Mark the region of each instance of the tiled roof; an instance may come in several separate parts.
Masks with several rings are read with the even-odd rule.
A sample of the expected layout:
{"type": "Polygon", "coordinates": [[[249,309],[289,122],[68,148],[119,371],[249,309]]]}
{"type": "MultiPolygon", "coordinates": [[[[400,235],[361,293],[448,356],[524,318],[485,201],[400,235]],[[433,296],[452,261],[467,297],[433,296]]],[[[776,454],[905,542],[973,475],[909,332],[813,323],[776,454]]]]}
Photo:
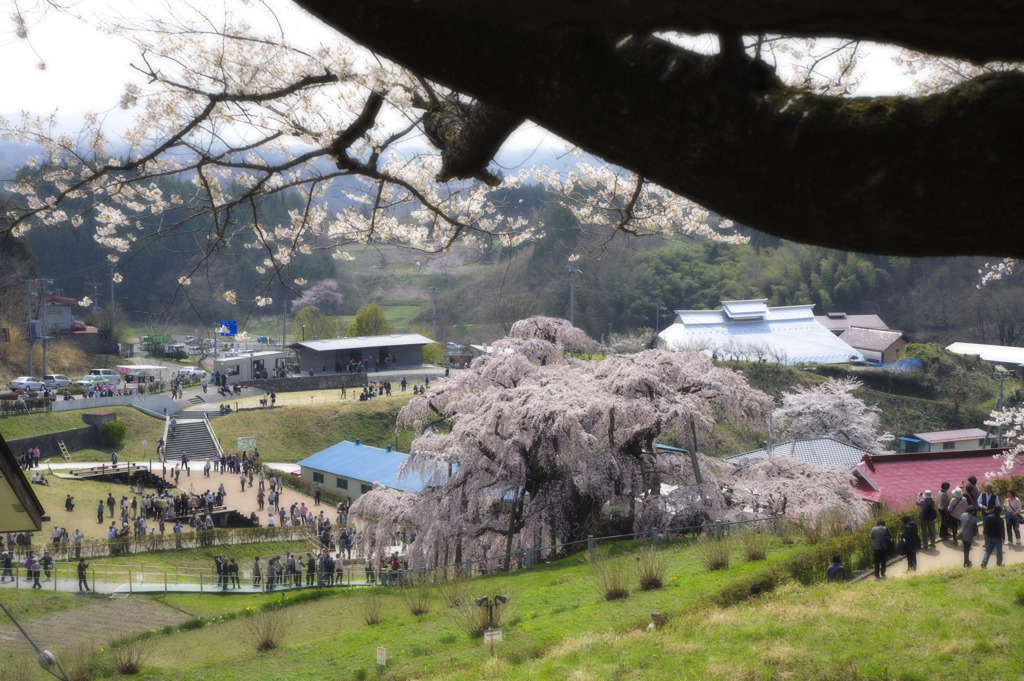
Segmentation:
{"type": "Polygon", "coordinates": [[[368,483],[377,483],[390,488],[414,492],[420,491],[424,486],[422,481],[418,476],[412,475],[398,479],[399,468],[408,459],[408,455],[363,444],[343,441],[300,461],[297,465],[368,483]]]}
{"type": "Polygon", "coordinates": [[[841,312],[834,312],[824,315],[816,315],[814,319],[834,333],[843,331],[853,326],[875,329],[888,329],[888,327],[877,315],[871,314],[848,314],[841,312]]]}
{"type": "Polygon", "coordinates": [[[903,332],[896,330],[863,328],[854,326],[843,332],[839,338],[852,347],[859,349],[881,352],[886,350],[903,337],[903,332]]]}
{"type": "Polygon", "coordinates": [[[921,440],[931,443],[938,443],[979,439],[986,437],[987,433],[983,430],[978,428],[967,429],[918,433],[914,433],[913,436],[921,440]]]}
{"type": "Polygon", "coordinates": [[[869,451],[830,437],[815,437],[774,444],[770,453],[764,448],[724,458],[727,462],[738,463],[773,456],[784,456],[793,458],[806,463],[828,466],[840,466],[849,469],[857,465],[865,455],[871,455],[869,451]]]}
{"type": "MultiPolygon", "coordinates": [[[[853,485],[853,490],[862,496],[874,501],[885,501],[898,507],[913,503],[919,493],[930,489],[937,500],[941,482],[949,482],[952,488],[962,485],[970,475],[976,476],[981,485],[987,473],[994,473],[1002,467],[1002,458],[993,458],[1006,448],[977,450],[875,455],[868,457],[856,467],[855,473],[869,481],[878,491],[869,490],[863,483],[853,485]]],[[[1010,473],[1016,475],[1024,474],[1024,464],[1018,464],[1010,473]]]]}

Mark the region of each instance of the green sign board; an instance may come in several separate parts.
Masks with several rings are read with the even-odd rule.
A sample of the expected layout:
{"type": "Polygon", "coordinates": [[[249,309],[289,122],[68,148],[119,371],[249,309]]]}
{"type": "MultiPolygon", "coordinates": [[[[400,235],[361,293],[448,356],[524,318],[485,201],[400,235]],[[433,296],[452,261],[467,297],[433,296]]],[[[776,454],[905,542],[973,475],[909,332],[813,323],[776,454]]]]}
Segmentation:
{"type": "Polygon", "coordinates": [[[249,451],[254,449],[254,445],[255,437],[238,437],[237,440],[237,447],[238,451],[249,451]]]}

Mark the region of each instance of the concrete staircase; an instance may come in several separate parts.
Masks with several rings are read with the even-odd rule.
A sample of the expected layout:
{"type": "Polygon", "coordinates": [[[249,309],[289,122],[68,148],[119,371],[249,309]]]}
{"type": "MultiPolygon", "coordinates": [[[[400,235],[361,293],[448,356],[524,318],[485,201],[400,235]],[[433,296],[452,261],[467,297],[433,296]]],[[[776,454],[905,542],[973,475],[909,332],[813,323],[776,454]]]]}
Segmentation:
{"type": "Polygon", "coordinates": [[[169,418],[166,423],[164,440],[165,444],[163,460],[169,463],[180,463],[183,453],[187,453],[190,463],[207,459],[212,459],[220,450],[219,444],[210,426],[208,418],[204,417],[200,418],[178,418],[175,432],[171,435],[169,418]]]}

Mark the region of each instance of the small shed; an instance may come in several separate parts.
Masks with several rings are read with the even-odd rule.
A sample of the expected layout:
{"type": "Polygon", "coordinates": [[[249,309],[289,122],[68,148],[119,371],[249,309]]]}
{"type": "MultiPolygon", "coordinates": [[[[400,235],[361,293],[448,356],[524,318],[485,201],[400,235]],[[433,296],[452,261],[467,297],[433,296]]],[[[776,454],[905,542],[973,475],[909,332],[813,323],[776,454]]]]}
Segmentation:
{"type": "Polygon", "coordinates": [[[900,436],[898,438],[901,453],[908,453],[957,450],[963,451],[970,450],[975,450],[985,446],[987,435],[986,431],[978,428],[917,433],[900,436]]]}
{"type": "Polygon", "coordinates": [[[420,478],[414,475],[399,477],[399,469],[409,457],[405,454],[394,451],[390,445],[383,449],[363,444],[358,437],[355,442],[343,441],[298,462],[302,478],[354,500],[378,486],[410,492],[419,492],[424,486],[420,478]]]}
{"type": "Polygon", "coordinates": [[[901,330],[878,329],[853,326],[842,333],[839,338],[863,355],[864,359],[869,362],[886,364],[894,362],[902,358],[908,344],[908,340],[901,330]]]}
{"type": "Polygon", "coordinates": [[[237,356],[214,359],[214,370],[220,374],[226,374],[231,382],[248,381],[264,377],[264,372],[267,378],[277,376],[288,364],[292,356],[291,352],[275,351],[247,351],[237,356]]]}

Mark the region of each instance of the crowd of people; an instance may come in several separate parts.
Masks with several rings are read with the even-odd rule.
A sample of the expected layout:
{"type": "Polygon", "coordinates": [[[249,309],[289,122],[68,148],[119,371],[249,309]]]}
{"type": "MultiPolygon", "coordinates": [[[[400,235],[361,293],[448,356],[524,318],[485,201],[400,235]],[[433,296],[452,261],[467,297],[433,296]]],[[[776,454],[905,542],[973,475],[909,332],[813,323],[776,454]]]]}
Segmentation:
{"type": "Polygon", "coordinates": [[[1011,489],[1002,500],[995,493],[992,483],[987,482],[979,489],[976,476],[971,476],[958,487],[953,488],[949,482],[942,482],[937,500],[930,489],[920,493],[916,501],[918,512],[916,520],[908,515],[902,516],[898,539],[894,538],[891,531],[881,518],[871,532],[872,547],[874,554],[874,576],[880,579],[885,577],[888,557],[893,550],[907,559],[907,571],[917,570],[917,553],[923,549],[934,548],[939,541],[949,541],[954,546],[963,546],[963,568],[973,568],[971,553],[976,543],[983,547],[980,567],[987,568],[993,556],[997,566],[1003,566],[1003,546],[1021,542],[1022,505],[1015,492],[1011,489]]]}

